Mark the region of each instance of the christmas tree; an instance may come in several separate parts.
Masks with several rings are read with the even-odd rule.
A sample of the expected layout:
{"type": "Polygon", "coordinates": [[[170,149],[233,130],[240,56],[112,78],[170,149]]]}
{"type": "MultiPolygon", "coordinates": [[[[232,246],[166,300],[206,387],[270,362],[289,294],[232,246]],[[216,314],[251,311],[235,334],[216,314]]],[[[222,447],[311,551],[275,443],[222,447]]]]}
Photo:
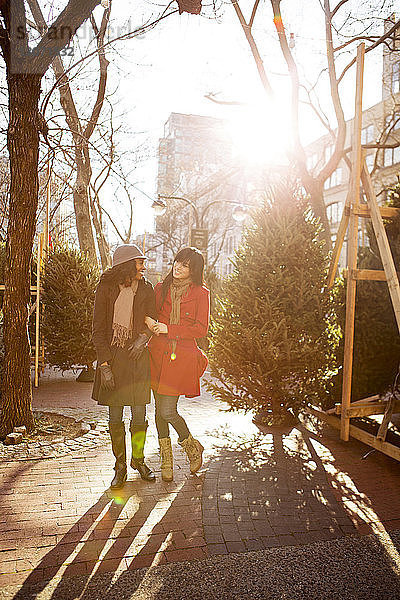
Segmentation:
{"type": "Polygon", "coordinates": [[[212,325],[210,356],[211,374],[214,378],[208,386],[217,398],[228,403],[232,410],[253,410],[263,415],[266,422],[280,424],[286,420],[289,408],[295,415],[307,403],[319,403],[326,394],[334,369],[334,352],[339,339],[330,297],[325,288],[327,261],[318,223],[303,202],[297,190],[291,184],[274,189],[265,200],[264,205],[254,216],[254,224],[245,235],[243,244],[235,253],[233,273],[224,283],[219,300],[219,307],[212,325]]]}
{"type": "Polygon", "coordinates": [[[57,247],[49,256],[45,269],[42,299],[44,305],[42,325],[42,332],[44,337],[45,355],[46,361],[51,365],[65,370],[78,366],[86,366],[90,368],[95,358],[95,351],[91,340],[92,330],[92,320],[95,290],[99,276],[97,269],[93,267],[83,254],[76,250],[64,247],[57,247]]]}
{"type": "MultiPolygon", "coordinates": [[[[356,302],[352,383],[352,400],[356,400],[380,393],[384,393],[393,382],[400,363],[400,338],[387,283],[375,281],[358,281],[356,291],[356,302]]],[[[359,260],[358,269],[383,269],[380,253],[371,223],[368,223],[367,230],[369,245],[359,250],[359,260]]],[[[397,271],[400,271],[400,214],[392,219],[384,220],[385,227],[397,271]]],[[[343,285],[337,297],[338,303],[337,310],[342,328],[344,331],[345,311],[345,286],[343,285]]],[[[388,206],[400,208],[400,183],[387,192],[388,206]]],[[[340,371],[335,383],[332,403],[340,401],[342,386],[342,372],[340,371]]],[[[344,338],[338,349],[338,363],[343,364],[344,338]]]]}

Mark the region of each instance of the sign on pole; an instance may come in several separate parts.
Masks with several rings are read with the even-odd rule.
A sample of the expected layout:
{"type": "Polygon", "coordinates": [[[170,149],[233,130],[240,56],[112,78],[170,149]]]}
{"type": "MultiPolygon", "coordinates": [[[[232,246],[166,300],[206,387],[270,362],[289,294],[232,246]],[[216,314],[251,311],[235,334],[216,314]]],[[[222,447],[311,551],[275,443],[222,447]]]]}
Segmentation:
{"type": "Polygon", "coordinates": [[[195,247],[201,251],[206,251],[208,246],[208,230],[201,228],[192,228],[190,238],[190,245],[195,247]]]}

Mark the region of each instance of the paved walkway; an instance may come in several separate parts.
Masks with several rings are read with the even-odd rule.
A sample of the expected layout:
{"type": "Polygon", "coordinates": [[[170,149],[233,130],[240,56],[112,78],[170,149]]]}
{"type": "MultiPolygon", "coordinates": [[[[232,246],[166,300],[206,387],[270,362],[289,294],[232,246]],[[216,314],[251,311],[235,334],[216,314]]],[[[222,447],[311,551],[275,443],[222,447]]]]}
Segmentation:
{"type": "MultiPolygon", "coordinates": [[[[193,477],[174,436],[175,477],[172,483],[161,482],[159,471],[153,409],[149,409],[150,432],[146,446],[149,464],[156,470],[157,483],[144,483],[133,470],[123,490],[116,492],[109,490],[113,463],[109,442],[104,432],[96,438],[78,439],[75,445],[59,446],[55,458],[50,448],[48,454],[32,460],[27,453],[17,460],[10,455],[3,457],[0,472],[0,597],[17,598],[76,598],[97,578],[106,577],[108,592],[112,582],[121,581],[142,567],[154,569],[187,561],[229,561],[229,555],[236,556],[237,564],[249,557],[265,562],[267,554],[272,562],[282,552],[309,552],[315,543],[333,544],[331,552],[351,540],[371,540],[368,551],[373,556],[383,555],[390,558],[392,586],[400,585],[400,558],[394,531],[400,528],[400,464],[375,451],[365,461],[361,458],[370,449],[357,442],[341,443],[334,430],[326,430],[324,434],[309,431],[300,426],[284,432],[262,433],[251,421],[250,416],[225,412],[227,408],[204,391],[200,399],[182,399],[181,406],[193,434],[199,437],[206,448],[204,468],[193,477]],[[78,582],[79,592],[66,592],[65,581],[78,582]],[[277,555],[268,555],[275,548],[277,555]]],[[[104,421],[106,412],[90,399],[90,384],[78,383],[72,378],[61,381],[44,379],[35,394],[34,406],[43,410],[52,410],[78,419],[104,421]]],[[[210,598],[230,597],[215,592],[208,594],[210,598]]],[[[185,593],[175,592],[174,598],[186,598],[185,593]]],[[[275,597],[292,598],[289,593],[275,597]]],[[[315,600],[316,596],[298,596],[315,600]]],[[[148,599],[158,595],[142,595],[148,599]]]]}

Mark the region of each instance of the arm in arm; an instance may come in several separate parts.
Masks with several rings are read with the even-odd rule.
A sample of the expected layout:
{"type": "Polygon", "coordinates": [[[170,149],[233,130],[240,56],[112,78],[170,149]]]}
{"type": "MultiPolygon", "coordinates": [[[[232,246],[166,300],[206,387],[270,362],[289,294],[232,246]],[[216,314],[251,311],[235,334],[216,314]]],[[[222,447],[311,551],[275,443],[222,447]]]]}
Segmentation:
{"type": "Polygon", "coordinates": [[[181,338],[188,339],[192,339],[204,337],[207,335],[209,325],[210,305],[209,291],[203,288],[202,293],[198,299],[198,304],[194,323],[190,325],[168,324],[168,330],[167,337],[173,339],[181,338]]]}

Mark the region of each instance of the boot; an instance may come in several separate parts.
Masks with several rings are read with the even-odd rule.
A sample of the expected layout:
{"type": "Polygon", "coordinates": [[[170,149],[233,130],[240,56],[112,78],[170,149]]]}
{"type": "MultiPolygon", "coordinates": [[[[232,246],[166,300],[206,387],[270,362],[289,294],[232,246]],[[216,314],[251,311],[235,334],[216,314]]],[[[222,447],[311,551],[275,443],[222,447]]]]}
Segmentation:
{"type": "Polygon", "coordinates": [[[126,450],[125,439],[125,428],[124,423],[109,423],[109,429],[112,445],[112,449],[115,459],[115,467],[114,465],[115,475],[110,485],[110,489],[118,489],[122,488],[127,478],[126,450]]]}
{"type": "Polygon", "coordinates": [[[161,472],[162,480],[169,482],[173,480],[173,456],[172,452],[171,439],[168,437],[164,438],[159,438],[160,451],[161,463],[161,472]]]}
{"type": "Polygon", "coordinates": [[[136,459],[132,458],[131,461],[131,467],[139,472],[141,478],[146,481],[153,482],[156,480],[154,473],[151,470],[145,463],[144,458],[140,459],[136,459]]]}
{"type": "Polygon", "coordinates": [[[153,482],[155,481],[155,475],[148,466],[144,463],[144,446],[146,438],[146,434],[148,423],[145,422],[145,430],[138,430],[134,423],[131,423],[130,427],[132,452],[131,467],[139,472],[141,478],[146,481],[153,482]]]}
{"type": "Polygon", "coordinates": [[[190,470],[192,474],[196,473],[200,469],[202,465],[202,455],[204,448],[198,440],[193,438],[191,434],[189,434],[189,437],[181,442],[179,442],[183,448],[187,455],[190,465],[190,470]]]}

